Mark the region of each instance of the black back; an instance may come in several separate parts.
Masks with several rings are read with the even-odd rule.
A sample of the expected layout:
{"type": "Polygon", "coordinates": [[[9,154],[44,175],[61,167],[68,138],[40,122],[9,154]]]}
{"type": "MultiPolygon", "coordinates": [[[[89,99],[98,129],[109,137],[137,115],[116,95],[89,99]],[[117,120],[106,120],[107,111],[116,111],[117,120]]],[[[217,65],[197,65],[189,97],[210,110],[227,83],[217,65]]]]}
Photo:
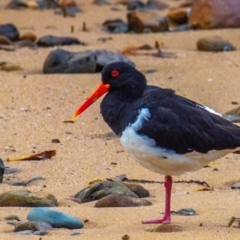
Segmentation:
{"type": "MultiPolygon", "coordinates": [[[[216,114],[210,112],[203,106],[185,98],[177,95],[172,90],[164,89],[154,86],[147,86],[145,78],[139,74],[135,75],[136,69],[131,67],[131,86],[137,85],[140,81],[141,89],[136,96],[132,91],[131,97],[127,96],[123,97],[124,94],[123,87],[110,89],[109,93],[105,96],[101,104],[101,112],[104,119],[116,134],[120,136],[127,126],[135,122],[141,108],[147,108],[150,113],[150,118],[144,121],[141,129],[137,130],[139,134],[147,136],[156,141],[156,146],[170,150],[173,150],[177,153],[183,154],[194,151],[205,153],[211,150],[215,150],[234,149],[240,146],[240,128],[229,121],[216,114]],[[134,76],[138,76],[136,79],[134,76]],[[140,97],[139,92],[141,92],[140,97]]],[[[121,80],[116,78],[114,81],[121,80]]],[[[115,84],[110,82],[111,86],[115,84]]],[[[124,74],[120,78],[124,78],[124,74]]],[[[129,90],[125,94],[129,94],[129,90]]]]}

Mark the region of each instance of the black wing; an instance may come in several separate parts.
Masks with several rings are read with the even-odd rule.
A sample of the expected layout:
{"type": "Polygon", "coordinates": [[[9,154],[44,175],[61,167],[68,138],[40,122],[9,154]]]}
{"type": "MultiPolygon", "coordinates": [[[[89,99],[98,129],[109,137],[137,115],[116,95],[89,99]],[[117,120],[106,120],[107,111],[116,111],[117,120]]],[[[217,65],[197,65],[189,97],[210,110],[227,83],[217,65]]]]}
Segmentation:
{"type": "Polygon", "coordinates": [[[197,151],[203,153],[213,150],[234,149],[240,146],[240,128],[229,121],[216,114],[210,112],[203,106],[185,98],[177,95],[172,90],[157,88],[159,87],[149,86],[144,93],[143,98],[135,105],[137,109],[144,108],[148,108],[151,116],[148,121],[144,121],[142,127],[138,132],[143,135],[146,135],[156,141],[156,145],[176,152],[182,154],[193,151],[197,151]]]}

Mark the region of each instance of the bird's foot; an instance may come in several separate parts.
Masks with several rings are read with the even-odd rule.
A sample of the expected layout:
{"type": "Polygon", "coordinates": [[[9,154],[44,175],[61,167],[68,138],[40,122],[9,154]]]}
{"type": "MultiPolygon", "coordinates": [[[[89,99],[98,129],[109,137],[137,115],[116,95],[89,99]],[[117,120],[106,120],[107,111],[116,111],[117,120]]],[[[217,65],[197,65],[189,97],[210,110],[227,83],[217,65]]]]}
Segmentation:
{"type": "Polygon", "coordinates": [[[143,219],[142,224],[159,224],[157,223],[165,224],[169,224],[171,223],[171,219],[170,216],[165,216],[161,219],[154,219],[144,220],[143,219]]]}

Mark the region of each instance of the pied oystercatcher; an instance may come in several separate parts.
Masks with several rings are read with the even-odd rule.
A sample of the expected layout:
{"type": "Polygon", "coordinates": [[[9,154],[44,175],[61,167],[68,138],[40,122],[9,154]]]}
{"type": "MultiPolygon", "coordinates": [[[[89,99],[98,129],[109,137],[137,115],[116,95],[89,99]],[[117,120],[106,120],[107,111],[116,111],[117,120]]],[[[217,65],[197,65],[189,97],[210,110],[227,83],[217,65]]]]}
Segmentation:
{"type": "Polygon", "coordinates": [[[224,118],[220,114],[209,108],[181,96],[175,94],[173,90],[165,89],[155,86],[147,85],[145,76],[133,67],[123,62],[117,62],[106,65],[102,71],[102,82],[92,95],[83,103],[75,113],[74,117],[78,116],[101,96],[107,92],[100,105],[101,113],[105,121],[118,136],[125,149],[133,156],[138,163],[152,171],[158,173],[165,175],[165,211],[162,219],[150,219],[142,222],[145,223],[162,223],[167,224],[171,222],[171,201],[172,175],[179,175],[189,171],[193,171],[198,170],[209,163],[229,153],[237,150],[240,145],[240,128],[224,118]]]}

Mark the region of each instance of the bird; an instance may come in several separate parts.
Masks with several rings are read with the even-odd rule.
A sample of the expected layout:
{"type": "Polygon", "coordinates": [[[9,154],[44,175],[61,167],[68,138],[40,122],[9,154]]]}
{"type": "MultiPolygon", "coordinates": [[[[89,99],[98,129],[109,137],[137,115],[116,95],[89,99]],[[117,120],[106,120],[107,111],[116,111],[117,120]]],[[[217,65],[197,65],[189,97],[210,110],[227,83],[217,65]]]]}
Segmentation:
{"type": "Polygon", "coordinates": [[[144,167],[158,174],[164,175],[165,201],[165,210],[162,218],[152,218],[142,221],[143,224],[171,224],[171,204],[172,176],[177,176],[189,172],[198,170],[209,163],[230,153],[240,149],[240,127],[227,120],[219,113],[208,107],[176,94],[174,90],[151,85],[147,85],[147,80],[143,73],[139,72],[135,67],[124,62],[114,62],[105,66],[101,73],[102,81],[99,86],[80,106],[73,115],[74,119],[81,114],[99,98],[105,94],[100,105],[100,111],[104,120],[118,137],[123,146],[132,157],[140,164],[144,167]]]}

